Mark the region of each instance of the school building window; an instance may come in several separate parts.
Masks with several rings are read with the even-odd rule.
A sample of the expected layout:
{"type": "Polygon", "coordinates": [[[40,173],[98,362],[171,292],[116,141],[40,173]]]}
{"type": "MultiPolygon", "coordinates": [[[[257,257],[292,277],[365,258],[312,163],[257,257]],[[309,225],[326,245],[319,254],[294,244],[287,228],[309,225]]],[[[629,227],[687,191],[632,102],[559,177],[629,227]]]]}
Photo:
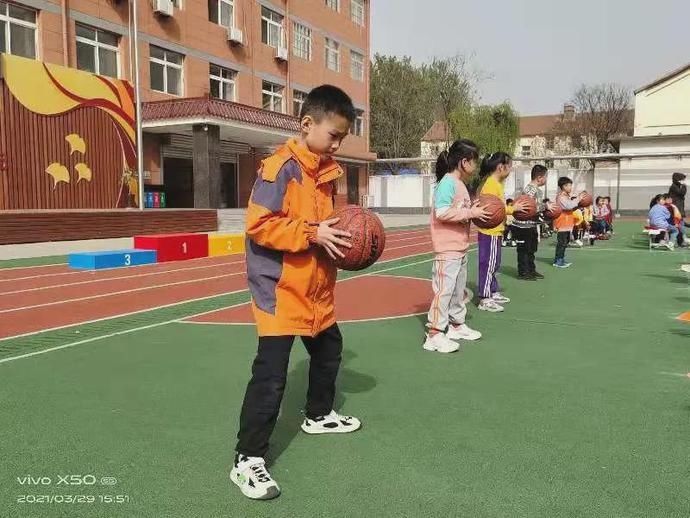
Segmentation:
{"type": "Polygon", "coordinates": [[[210,21],[219,25],[229,28],[234,26],[234,0],[209,0],[208,4],[210,21]]]}
{"type": "Polygon", "coordinates": [[[150,46],[150,83],[153,90],[178,96],[182,96],[183,78],[183,55],[154,46],[150,46]]]}
{"type": "Polygon", "coordinates": [[[331,9],[335,11],[340,11],[340,0],[325,0],[325,5],[331,9]]]}
{"type": "Polygon", "coordinates": [[[356,117],[353,126],[352,133],[357,136],[364,136],[364,111],[360,110],[356,110],[356,117]]]}
{"type": "Polygon", "coordinates": [[[77,68],[86,71],[115,78],[119,77],[119,37],[115,34],[83,25],[77,24],[76,29],[77,68]]]}
{"type": "Polygon", "coordinates": [[[352,51],[351,52],[351,75],[353,79],[360,81],[364,81],[364,57],[362,54],[352,51]]]}
{"type": "Polygon", "coordinates": [[[36,49],[37,27],[36,20],[37,14],[35,10],[0,1],[0,52],[7,53],[23,57],[36,59],[36,49]]]}
{"type": "Polygon", "coordinates": [[[312,34],[311,29],[294,21],[293,26],[293,54],[298,57],[311,62],[312,48],[312,34]]]}
{"type": "Polygon", "coordinates": [[[325,59],[327,68],[334,71],[339,72],[340,70],[340,44],[336,41],[329,38],[325,38],[325,59]]]}
{"type": "Polygon", "coordinates": [[[210,64],[210,93],[213,98],[234,102],[236,98],[236,78],[237,72],[216,65],[210,64]]]}
{"type": "Polygon", "coordinates": [[[351,18],[354,24],[361,26],[364,26],[365,12],[364,0],[351,0],[351,18]]]}
{"type": "Polygon", "coordinates": [[[293,114],[295,117],[299,117],[301,112],[302,107],[307,97],[307,93],[297,90],[293,90],[293,114]]]}
{"type": "Polygon", "coordinates": [[[262,7],[262,41],[263,43],[275,48],[283,46],[283,16],[265,7],[262,7]]]}
{"type": "Polygon", "coordinates": [[[262,103],[263,109],[276,112],[283,112],[283,96],[284,88],[280,85],[275,84],[267,81],[262,81],[262,103]]]}
{"type": "Polygon", "coordinates": [[[524,145],[521,147],[522,155],[523,156],[530,156],[531,154],[531,146],[529,145],[524,145]]]}

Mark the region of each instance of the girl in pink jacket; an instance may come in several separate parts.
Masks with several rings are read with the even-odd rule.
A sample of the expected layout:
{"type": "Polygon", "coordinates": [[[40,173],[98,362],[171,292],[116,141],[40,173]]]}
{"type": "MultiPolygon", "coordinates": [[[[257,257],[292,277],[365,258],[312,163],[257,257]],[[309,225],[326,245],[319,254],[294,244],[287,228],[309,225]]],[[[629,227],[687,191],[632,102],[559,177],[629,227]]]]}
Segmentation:
{"type": "Polygon", "coordinates": [[[436,164],[437,185],[435,190],[431,218],[431,235],[434,252],[432,283],[434,296],[428,315],[427,332],[423,346],[425,350],[445,353],[456,352],[459,348],[458,340],[478,340],[482,334],[470,328],[465,324],[466,308],[464,296],[466,286],[470,227],[470,221],[475,218],[484,219],[488,214],[483,208],[472,202],[466,185],[474,175],[479,157],[478,148],[472,141],[462,139],[454,142],[448,150],[441,153],[436,164]]]}

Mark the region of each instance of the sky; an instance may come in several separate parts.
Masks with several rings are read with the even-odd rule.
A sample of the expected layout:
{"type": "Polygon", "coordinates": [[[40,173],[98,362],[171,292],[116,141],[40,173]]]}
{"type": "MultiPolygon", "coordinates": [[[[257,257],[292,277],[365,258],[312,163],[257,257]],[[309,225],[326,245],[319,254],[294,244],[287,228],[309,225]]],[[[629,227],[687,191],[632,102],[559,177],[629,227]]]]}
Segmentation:
{"type": "Polygon", "coordinates": [[[523,115],[559,113],[579,85],[614,82],[636,89],[673,70],[690,63],[690,0],[371,0],[372,18],[371,44],[373,53],[411,57],[417,62],[459,54],[471,56],[474,67],[488,77],[477,86],[481,102],[492,104],[507,100],[523,115]]]}

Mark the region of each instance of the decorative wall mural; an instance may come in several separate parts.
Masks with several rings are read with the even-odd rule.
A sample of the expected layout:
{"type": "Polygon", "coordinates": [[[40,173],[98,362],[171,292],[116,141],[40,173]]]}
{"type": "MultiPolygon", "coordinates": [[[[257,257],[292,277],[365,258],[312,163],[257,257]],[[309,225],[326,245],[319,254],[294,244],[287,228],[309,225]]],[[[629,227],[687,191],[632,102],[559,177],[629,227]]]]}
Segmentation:
{"type": "Polygon", "coordinates": [[[137,168],[134,94],[132,86],[126,81],[99,76],[78,70],[0,53],[0,99],[0,136],[7,150],[8,188],[0,200],[0,209],[67,208],[110,208],[136,205],[138,184],[131,181],[131,172],[137,168]]]}

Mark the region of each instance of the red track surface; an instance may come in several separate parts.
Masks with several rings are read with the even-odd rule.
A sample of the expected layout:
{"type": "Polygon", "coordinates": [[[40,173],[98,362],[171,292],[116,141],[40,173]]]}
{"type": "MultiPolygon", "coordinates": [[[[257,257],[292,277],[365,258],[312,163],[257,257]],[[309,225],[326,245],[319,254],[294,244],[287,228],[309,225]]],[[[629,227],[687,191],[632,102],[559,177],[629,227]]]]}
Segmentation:
{"type": "MultiPolygon", "coordinates": [[[[73,271],[65,265],[38,267],[16,268],[0,271],[0,340],[21,335],[154,309],[164,306],[246,289],[244,257],[240,255],[92,272],[73,271]]],[[[393,231],[388,234],[386,249],[380,261],[392,260],[431,251],[430,237],[427,230],[393,231]]]]}

